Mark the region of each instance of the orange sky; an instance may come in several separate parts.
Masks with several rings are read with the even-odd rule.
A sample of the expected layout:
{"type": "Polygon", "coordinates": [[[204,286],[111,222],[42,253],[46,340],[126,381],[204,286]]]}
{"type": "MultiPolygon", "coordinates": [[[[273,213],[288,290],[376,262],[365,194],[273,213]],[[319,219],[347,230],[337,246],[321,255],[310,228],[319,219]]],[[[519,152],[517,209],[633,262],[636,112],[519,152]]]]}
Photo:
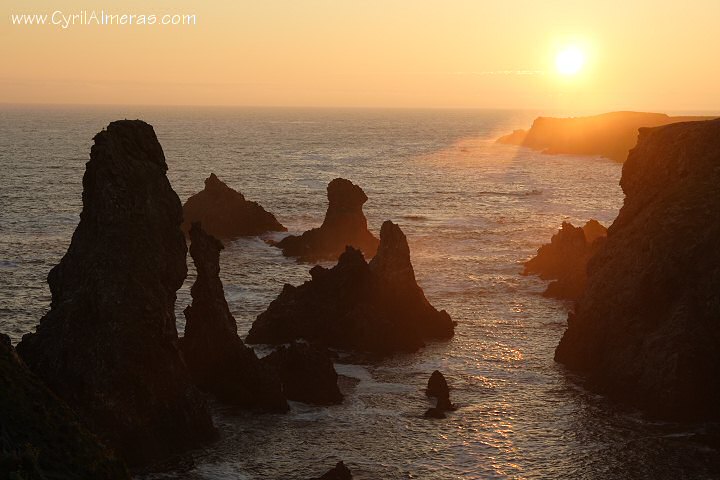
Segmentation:
{"type": "Polygon", "coordinates": [[[607,0],[595,2],[572,0],[366,0],[144,1],[4,0],[0,6],[0,103],[144,104],[219,105],[520,108],[605,110],[624,109],[665,111],[688,110],[720,110],[720,40],[717,35],[720,0],[607,0]],[[104,7],[114,13],[140,14],[191,13],[197,15],[197,26],[116,26],[76,25],[63,30],[60,26],[11,25],[11,14],[98,11],[104,7]],[[579,76],[564,78],[555,73],[554,58],[559,48],[569,44],[580,45],[587,55],[587,65],[579,76]]]}

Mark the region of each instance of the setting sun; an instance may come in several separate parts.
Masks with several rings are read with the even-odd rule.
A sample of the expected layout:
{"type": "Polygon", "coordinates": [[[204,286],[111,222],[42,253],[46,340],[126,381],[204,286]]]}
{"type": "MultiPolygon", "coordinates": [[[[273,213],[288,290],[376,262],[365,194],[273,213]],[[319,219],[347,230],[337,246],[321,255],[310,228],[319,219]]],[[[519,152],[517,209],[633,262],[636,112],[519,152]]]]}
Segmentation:
{"type": "Polygon", "coordinates": [[[575,75],[581,71],[585,63],[586,59],[584,52],[579,47],[571,46],[573,47],[568,47],[560,51],[557,55],[555,60],[557,72],[563,75],[570,76],[575,75]]]}

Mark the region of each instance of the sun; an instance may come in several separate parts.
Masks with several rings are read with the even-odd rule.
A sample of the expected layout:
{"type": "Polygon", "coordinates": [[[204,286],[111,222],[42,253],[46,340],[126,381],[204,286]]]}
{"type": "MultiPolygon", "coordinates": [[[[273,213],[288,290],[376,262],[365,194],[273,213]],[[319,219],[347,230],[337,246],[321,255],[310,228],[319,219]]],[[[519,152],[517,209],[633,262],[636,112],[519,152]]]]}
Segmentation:
{"type": "Polygon", "coordinates": [[[586,59],[584,52],[579,48],[575,46],[569,46],[560,51],[557,55],[555,59],[556,68],[559,74],[567,76],[572,76],[578,74],[582,69],[585,63],[586,59]]]}

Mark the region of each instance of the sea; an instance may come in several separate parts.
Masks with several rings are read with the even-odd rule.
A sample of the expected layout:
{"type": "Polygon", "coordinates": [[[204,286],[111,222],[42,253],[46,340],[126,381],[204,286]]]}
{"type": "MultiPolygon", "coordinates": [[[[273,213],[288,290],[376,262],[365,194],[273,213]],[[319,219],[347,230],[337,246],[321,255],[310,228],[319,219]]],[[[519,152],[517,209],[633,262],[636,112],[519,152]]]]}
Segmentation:
{"type": "MultiPolygon", "coordinates": [[[[720,454],[702,440],[716,425],[655,422],[637,412],[583,389],[582,380],[553,361],[554,350],[565,329],[571,303],[542,297],[545,281],[521,274],[523,264],[566,220],[578,225],[594,218],[609,226],[622,206],[621,164],[599,157],[552,156],[520,147],[495,144],[496,138],[517,128],[527,128],[536,116],[559,112],[496,110],[412,110],[271,108],[0,106],[0,329],[16,342],[36,325],[51,304],[46,275],[65,253],[81,212],[82,177],[94,135],[113,120],[141,118],[153,125],[166,155],[170,182],[182,201],[203,188],[203,181],[211,172],[251,200],[258,201],[295,234],[321,224],[327,206],[326,183],[339,176],[360,184],[369,198],[364,208],[370,229],[377,234],[384,220],[397,222],[408,237],[417,280],[434,306],[448,311],[457,324],[455,336],[448,342],[430,343],[418,352],[365,361],[341,351],[336,366],[345,400],[340,406],[320,407],[293,402],[288,414],[259,414],[212,403],[213,416],[221,436],[217,442],[136,474],[136,479],[307,479],[319,476],[342,459],[357,479],[689,479],[720,478],[720,454]],[[438,368],[446,375],[457,410],[441,421],[422,418],[430,403],[423,391],[431,372],[438,368]]],[[[285,257],[266,242],[283,234],[227,241],[221,256],[221,279],[241,337],[287,283],[297,285],[309,279],[310,266],[285,257]]],[[[184,329],[183,309],[190,301],[189,288],[195,275],[190,261],[190,272],[176,303],[178,332],[184,329]]],[[[269,350],[261,345],[256,349],[261,356],[269,350]]]]}

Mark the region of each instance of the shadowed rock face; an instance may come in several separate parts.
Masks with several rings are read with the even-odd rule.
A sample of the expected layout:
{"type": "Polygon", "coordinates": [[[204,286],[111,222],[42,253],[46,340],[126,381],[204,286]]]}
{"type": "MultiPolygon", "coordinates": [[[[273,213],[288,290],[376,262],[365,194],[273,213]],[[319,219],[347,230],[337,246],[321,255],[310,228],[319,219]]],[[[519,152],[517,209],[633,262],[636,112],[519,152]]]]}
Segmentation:
{"type": "Polygon", "coordinates": [[[219,260],[222,243],[212,236],[204,232],[200,224],[195,222],[189,232],[191,241],[190,252],[197,270],[197,277],[191,289],[192,304],[183,311],[186,318],[185,334],[179,343],[192,378],[199,387],[216,395],[220,400],[245,407],[281,411],[286,411],[288,407],[276,374],[260,362],[253,350],[247,347],[238,336],[236,321],[230,312],[219,275],[219,260]]]}
{"type": "Polygon", "coordinates": [[[618,162],[624,162],[630,149],[636,144],[639,128],[659,126],[691,120],[704,120],[712,117],[671,117],[665,114],[638,112],[612,112],[594,116],[567,118],[537,117],[529,131],[519,130],[498,139],[498,143],[524,146],[550,154],[602,155],[618,162]]]}
{"type": "Polygon", "coordinates": [[[719,418],[720,412],[720,247],[720,120],[677,124],[651,129],[642,129],[637,147],[632,150],[623,169],[621,184],[626,196],[624,205],[608,232],[607,242],[588,264],[588,286],[568,320],[568,327],[556,351],[555,359],[576,371],[585,372],[590,387],[643,408],[655,415],[674,418],[719,418]]]}
{"type": "Polygon", "coordinates": [[[352,474],[350,470],[346,467],[341,460],[334,468],[330,470],[320,477],[313,480],[352,480],[352,474]]]}
{"type": "Polygon", "coordinates": [[[184,220],[182,225],[183,231],[188,232],[192,223],[198,221],[202,223],[204,230],[217,238],[225,239],[246,236],[255,236],[270,231],[286,231],[287,229],[277,221],[273,214],[268,212],[256,202],[246,200],[243,195],[220,181],[215,174],[211,173],[205,181],[205,189],[190,197],[183,206],[183,212],[184,220]]]}
{"type": "Polygon", "coordinates": [[[329,206],[323,223],[320,227],[305,232],[299,236],[288,236],[276,244],[286,256],[295,256],[305,261],[313,261],[323,259],[336,259],[344,251],[346,246],[351,246],[361,251],[368,259],[374,256],[378,246],[378,239],[367,229],[367,221],[362,210],[362,206],[368,198],[360,187],[345,179],[337,178],[330,182],[327,188],[329,206]]]}
{"type": "Polygon", "coordinates": [[[192,385],[178,350],[174,310],[176,292],[186,277],[186,245],[180,226],[182,219],[181,205],[166,176],[167,167],[162,149],[151,126],[141,121],[115,121],[96,136],[83,179],[83,210],[69,248],[59,264],[50,271],[48,281],[52,295],[51,310],[42,318],[36,332],[24,336],[17,350],[27,365],[95,431],[131,465],[141,464],[193,446],[214,436],[214,429],[204,401],[192,385]]]}
{"type": "Polygon", "coordinates": [[[330,270],[316,265],[309,271],[313,279],[298,287],[286,285],[278,298],[256,319],[247,338],[247,342],[277,344],[303,338],[309,341],[336,347],[383,353],[398,351],[414,351],[422,347],[424,339],[448,339],[454,334],[454,323],[445,311],[438,311],[427,301],[422,290],[416,283],[405,236],[397,225],[387,220],[382,226],[380,246],[374,259],[368,264],[360,251],[348,246],[336,265],[330,270]]]}
{"type": "Polygon", "coordinates": [[[293,342],[288,346],[281,346],[275,351],[262,359],[279,377],[283,385],[283,391],[288,399],[311,404],[323,405],[340,404],[344,398],[337,385],[338,376],[334,368],[329,351],[318,347],[300,343],[293,342]]]}
{"type": "Polygon", "coordinates": [[[130,479],[124,465],[110,451],[100,444],[99,439],[86,430],[75,414],[42,383],[21,361],[11,346],[9,337],[0,334],[0,478],[81,480],[92,478],[99,478],[111,480],[130,479]]]}
{"type": "Polygon", "coordinates": [[[585,288],[587,277],[586,270],[589,259],[599,250],[607,235],[607,229],[595,220],[590,220],[582,227],[574,227],[571,223],[563,222],[561,229],[551,238],[551,243],[543,246],[539,249],[537,255],[525,263],[523,275],[539,275],[543,280],[555,280],[549,284],[543,295],[548,297],[573,300],[579,298],[585,288]]]}

